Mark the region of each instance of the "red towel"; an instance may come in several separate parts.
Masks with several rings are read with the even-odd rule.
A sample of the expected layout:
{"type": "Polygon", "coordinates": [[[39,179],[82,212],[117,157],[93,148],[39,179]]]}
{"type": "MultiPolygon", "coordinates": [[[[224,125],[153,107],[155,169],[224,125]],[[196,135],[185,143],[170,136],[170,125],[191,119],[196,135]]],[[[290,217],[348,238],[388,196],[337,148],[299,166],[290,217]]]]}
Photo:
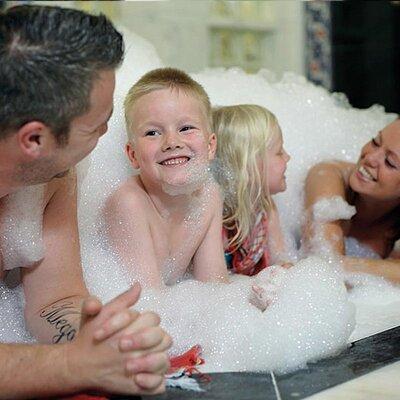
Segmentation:
{"type": "Polygon", "coordinates": [[[171,373],[179,369],[184,368],[185,372],[192,372],[197,369],[195,367],[199,365],[204,364],[204,359],[200,358],[202,350],[201,345],[195,345],[190,349],[186,352],[181,355],[174,357],[170,358],[170,369],[167,373],[171,373]]]}

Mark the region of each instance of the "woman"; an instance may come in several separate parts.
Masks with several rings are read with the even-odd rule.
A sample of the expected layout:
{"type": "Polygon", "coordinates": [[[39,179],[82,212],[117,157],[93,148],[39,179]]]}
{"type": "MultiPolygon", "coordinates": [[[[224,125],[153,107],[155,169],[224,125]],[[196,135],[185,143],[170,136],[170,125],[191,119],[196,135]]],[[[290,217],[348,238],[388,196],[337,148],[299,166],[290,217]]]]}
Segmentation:
{"type": "Polygon", "coordinates": [[[336,253],[343,255],[343,262],[346,270],[354,272],[363,272],[381,276],[395,283],[400,283],[400,254],[394,250],[395,243],[400,237],[400,119],[397,119],[383,129],[369,142],[362,149],[357,164],[339,161],[319,163],[309,171],[306,183],[306,205],[308,220],[304,236],[306,243],[310,244],[313,235],[320,234],[325,238],[336,253]],[[318,226],[315,216],[314,205],[323,198],[331,198],[337,196],[355,207],[355,214],[348,220],[340,219],[323,222],[318,226]],[[351,236],[361,244],[373,250],[381,259],[353,257],[346,253],[345,240],[351,236]]]}

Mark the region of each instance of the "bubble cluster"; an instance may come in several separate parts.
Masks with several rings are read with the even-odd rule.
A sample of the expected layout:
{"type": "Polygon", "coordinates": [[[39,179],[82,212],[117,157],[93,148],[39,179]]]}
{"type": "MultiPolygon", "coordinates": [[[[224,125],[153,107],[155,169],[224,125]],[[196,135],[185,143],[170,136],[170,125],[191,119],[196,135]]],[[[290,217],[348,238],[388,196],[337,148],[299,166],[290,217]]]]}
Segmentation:
{"type": "Polygon", "coordinates": [[[231,277],[232,282],[228,285],[220,284],[202,283],[191,280],[185,281],[159,293],[155,291],[145,291],[139,305],[140,310],[155,310],[160,313],[163,326],[171,333],[174,340],[173,354],[180,354],[195,344],[201,344],[206,364],[202,367],[202,371],[213,372],[226,371],[263,371],[271,369],[281,372],[287,372],[304,365],[308,360],[333,354],[346,346],[347,340],[354,327],[354,309],[347,299],[347,293],[340,274],[322,259],[315,257],[303,260],[294,267],[279,274],[257,278],[257,282],[272,284],[279,287],[275,302],[263,313],[249,303],[248,299],[253,278],[236,275],[231,277]]]}
{"type": "Polygon", "coordinates": [[[26,327],[24,317],[24,304],[25,306],[23,291],[20,281],[19,270],[15,269],[8,273],[4,281],[0,281],[0,341],[7,343],[33,343],[35,340],[29,333],[26,327]]]}
{"type": "Polygon", "coordinates": [[[42,220],[44,192],[44,185],[26,187],[6,197],[2,209],[0,221],[0,249],[3,259],[3,269],[8,270],[20,267],[29,267],[43,258],[44,254],[44,249],[42,239],[42,220]]]}
{"type": "Polygon", "coordinates": [[[356,212],[355,207],[348,204],[342,197],[338,196],[334,196],[329,198],[324,198],[320,200],[313,205],[313,220],[321,224],[337,220],[347,220],[351,218],[356,212]]]}
{"type": "Polygon", "coordinates": [[[7,271],[4,281],[0,281],[0,342],[32,342],[33,338],[26,330],[24,319],[24,295],[20,280],[19,267],[30,267],[42,259],[44,255],[44,246],[42,238],[42,220],[44,192],[44,185],[29,186],[4,198],[1,203],[0,226],[0,253],[3,259],[3,268],[7,271]]]}
{"type": "Polygon", "coordinates": [[[390,283],[381,277],[364,274],[346,274],[346,280],[347,286],[351,288],[349,292],[349,299],[356,307],[356,325],[355,329],[351,335],[349,341],[357,340],[400,325],[400,287],[390,283]]]}
{"type": "Polygon", "coordinates": [[[168,194],[172,196],[186,195],[190,195],[197,190],[201,189],[205,184],[210,172],[208,160],[203,159],[203,157],[195,157],[190,160],[186,166],[183,181],[178,183],[173,181],[168,181],[163,182],[162,187],[163,191],[168,194]]]}

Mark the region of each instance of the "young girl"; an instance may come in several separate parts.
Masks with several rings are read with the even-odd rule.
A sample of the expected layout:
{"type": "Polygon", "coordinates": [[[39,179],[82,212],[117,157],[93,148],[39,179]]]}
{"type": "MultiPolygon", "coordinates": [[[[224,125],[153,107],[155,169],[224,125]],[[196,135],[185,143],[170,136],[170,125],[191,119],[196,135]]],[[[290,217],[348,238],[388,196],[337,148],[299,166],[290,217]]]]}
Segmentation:
{"type": "Polygon", "coordinates": [[[273,263],[284,263],[284,241],[280,226],[278,213],[271,195],[281,192],[286,189],[285,172],[290,157],[283,148],[282,133],[276,118],[269,110],[257,105],[238,105],[216,108],[213,112],[214,131],[218,138],[217,158],[221,164],[217,176],[225,194],[223,217],[224,248],[229,267],[236,273],[248,275],[254,275],[273,263]]]}

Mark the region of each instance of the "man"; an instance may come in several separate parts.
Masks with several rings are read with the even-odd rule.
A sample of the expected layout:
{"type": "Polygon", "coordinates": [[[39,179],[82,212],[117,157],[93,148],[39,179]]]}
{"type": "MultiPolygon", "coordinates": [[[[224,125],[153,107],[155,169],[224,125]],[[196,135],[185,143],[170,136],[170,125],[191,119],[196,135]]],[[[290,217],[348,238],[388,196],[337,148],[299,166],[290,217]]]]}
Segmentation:
{"type": "Polygon", "coordinates": [[[140,288],[136,286],[104,306],[97,300],[89,295],[83,281],[80,263],[76,213],[76,179],[72,167],[95,147],[99,138],[107,131],[107,123],[112,113],[115,70],[122,60],[123,52],[122,37],[104,16],[96,17],[78,11],[53,7],[19,6],[0,14],[0,277],[4,278],[9,270],[21,267],[22,281],[26,300],[25,317],[29,330],[42,343],[56,343],[39,345],[0,344],[0,398],[21,398],[53,396],[91,390],[113,393],[136,394],[154,394],[164,390],[164,374],[169,366],[165,350],[171,345],[171,339],[159,326],[159,317],[153,313],[140,314],[129,309],[138,299],[140,288]],[[16,194],[23,194],[29,186],[35,198],[24,202],[23,207],[34,215],[31,226],[40,227],[38,239],[30,240],[18,235],[19,225],[8,219],[16,194]],[[36,203],[38,209],[28,209],[36,203]],[[15,246],[16,239],[23,242],[15,246]]]}

